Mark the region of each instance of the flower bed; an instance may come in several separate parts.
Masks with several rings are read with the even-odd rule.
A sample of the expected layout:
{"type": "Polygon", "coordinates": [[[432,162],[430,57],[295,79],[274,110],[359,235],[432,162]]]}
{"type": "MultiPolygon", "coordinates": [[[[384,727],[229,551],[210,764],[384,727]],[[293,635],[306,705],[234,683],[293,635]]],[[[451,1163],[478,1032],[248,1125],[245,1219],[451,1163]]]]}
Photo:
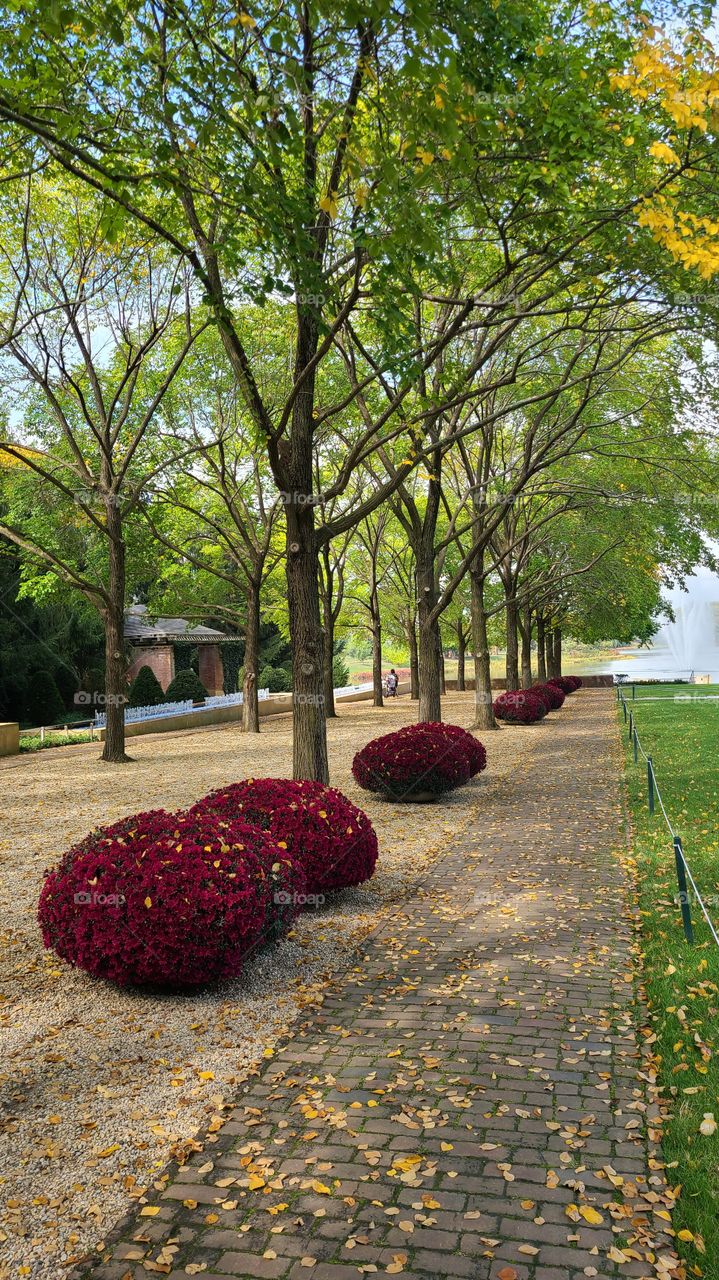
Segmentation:
{"type": "Polygon", "coordinates": [[[293,903],[306,887],[302,868],[270,835],[244,822],[228,822],[213,814],[172,815],[157,809],[96,831],[68,851],[57,868],[47,874],[37,910],[45,944],[68,962],[121,986],[154,984],[173,987],[190,987],[238,975],[248,952],[289,923],[296,911],[293,903]]]}
{"type": "Polygon", "coordinates": [[[548,711],[560,709],[563,705],[565,700],[565,695],[557,685],[547,683],[542,685],[538,683],[531,687],[530,691],[541,698],[547,706],[548,711]]]}
{"type": "Polygon", "coordinates": [[[574,676],[561,676],[554,677],[547,681],[548,685],[553,685],[560,689],[565,695],[573,693],[582,687],[582,681],[580,677],[574,676]]]}
{"type": "Polygon", "coordinates": [[[438,795],[464,784],[486,767],[486,751],[481,743],[459,726],[443,723],[419,722],[373,740],[355,755],[352,768],[353,776],[364,789],[382,794],[393,799],[408,799],[421,794],[438,795]]]}
{"type": "Polygon", "coordinates": [[[229,819],[241,818],[265,829],[303,864],[306,876],[308,893],[316,894],[356,885],[370,878],[374,872],[378,855],[377,837],[367,816],[338,791],[317,782],[268,778],[245,780],[212,793],[199,802],[190,812],[214,813],[229,819]]]}
{"type": "Polygon", "coordinates": [[[495,717],[501,721],[518,724],[531,724],[543,719],[547,712],[547,705],[533,690],[519,690],[517,691],[506,691],[497,698],[493,705],[495,717]]]}

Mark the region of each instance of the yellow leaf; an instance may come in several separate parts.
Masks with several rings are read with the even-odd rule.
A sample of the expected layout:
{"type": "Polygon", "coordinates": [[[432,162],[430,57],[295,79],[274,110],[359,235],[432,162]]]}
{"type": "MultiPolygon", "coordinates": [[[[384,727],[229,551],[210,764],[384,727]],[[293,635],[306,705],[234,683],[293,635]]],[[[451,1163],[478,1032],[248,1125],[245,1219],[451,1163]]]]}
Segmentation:
{"type": "Polygon", "coordinates": [[[153,1206],[145,1205],[141,1210],[140,1216],[153,1217],[159,1214],[160,1210],[159,1206],[153,1206]]]}
{"type": "Polygon", "coordinates": [[[680,165],[680,159],[674,150],[666,144],[655,140],[649,148],[650,155],[662,163],[670,165],[680,165]]]}
{"type": "Polygon", "coordinates": [[[338,209],[338,205],[336,193],[329,193],[320,199],[319,204],[321,210],[326,213],[331,219],[336,216],[338,209]]]}
{"type": "Polygon", "coordinates": [[[144,901],[144,903],[145,907],[149,909],[152,905],[152,901],[151,897],[147,896],[144,901]]]}
{"type": "Polygon", "coordinates": [[[600,1213],[590,1206],[583,1205],[579,1207],[579,1212],[586,1222],[595,1225],[599,1225],[603,1223],[603,1219],[600,1213]]]}

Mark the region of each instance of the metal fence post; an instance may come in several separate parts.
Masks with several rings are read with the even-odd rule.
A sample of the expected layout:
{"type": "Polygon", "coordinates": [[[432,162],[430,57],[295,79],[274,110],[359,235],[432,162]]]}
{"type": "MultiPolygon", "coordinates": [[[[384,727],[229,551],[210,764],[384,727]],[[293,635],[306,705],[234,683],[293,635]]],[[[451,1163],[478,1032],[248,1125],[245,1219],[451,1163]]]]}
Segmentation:
{"type": "Polygon", "coordinates": [[[694,940],[684,860],[681,837],[675,836],[673,840],[678,883],[679,887],[683,927],[686,939],[689,944],[693,944],[694,940]]]}
{"type": "Polygon", "coordinates": [[[648,800],[649,814],[653,816],[655,807],[655,794],[653,768],[652,756],[650,754],[647,759],[648,800]]]}
{"type": "Polygon", "coordinates": [[[632,700],[636,700],[636,685],[632,683],[632,700]]]}
{"type": "Polygon", "coordinates": [[[629,717],[629,725],[628,732],[629,740],[631,741],[634,730],[633,712],[630,710],[629,717]]]}
{"type": "Polygon", "coordinates": [[[624,721],[626,724],[627,718],[627,709],[626,702],[623,696],[621,700],[624,716],[624,721]]]}
{"type": "Polygon", "coordinates": [[[634,763],[637,764],[638,762],[638,737],[636,727],[634,727],[633,736],[633,747],[634,763]]]}

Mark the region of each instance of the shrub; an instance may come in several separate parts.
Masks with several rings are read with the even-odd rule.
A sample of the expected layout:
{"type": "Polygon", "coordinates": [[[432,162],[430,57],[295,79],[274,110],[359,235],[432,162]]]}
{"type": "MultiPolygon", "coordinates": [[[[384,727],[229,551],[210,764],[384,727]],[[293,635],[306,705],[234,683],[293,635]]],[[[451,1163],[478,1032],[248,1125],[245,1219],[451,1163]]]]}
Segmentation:
{"type": "Polygon", "coordinates": [[[185,668],[177,672],[167,689],[163,700],[169,702],[177,702],[191,699],[195,701],[203,701],[208,695],[208,691],[192,668],[185,668]]]}
{"type": "Polygon", "coordinates": [[[548,711],[560,709],[564,703],[565,699],[565,695],[558,686],[550,684],[536,684],[529,690],[538,696],[544,701],[547,706],[548,711]]]}
{"type": "Polygon", "coordinates": [[[493,705],[495,717],[508,723],[529,724],[539,721],[547,714],[545,702],[538,697],[534,691],[529,690],[525,691],[506,691],[497,698],[493,705]]]}
{"type": "Polygon", "coordinates": [[[236,977],[248,953],[296,915],[295,895],[304,892],[305,881],[301,866],[266,833],[245,822],[226,822],[214,814],[170,814],[159,810],[132,816],[91,834],[67,852],[58,867],[48,873],[40,897],[38,912],[44,944],[68,962],[121,986],[155,984],[180,988],[196,986],[218,979],[236,977]]]}
{"type": "Polygon", "coordinates": [[[64,716],[65,707],[55,679],[49,671],[41,669],[35,671],[28,681],[25,702],[25,713],[31,727],[52,725],[64,716]]]}
{"type": "Polygon", "coordinates": [[[167,701],[166,696],[158,679],[151,666],[143,665],[129,686],[128,705],[132,707],[155,706],[167,701]]]}
{"type": "Polygon", "coordinates": [[[294,857],[301,861],[306,875],[308,893],[318,893],[356,885],[370,878],[374,872],[378,854],[376,834],[367,816],[338,791],[315,781],[293,781],[284,779],[267,778],[246,780],[210,794],[191,809],[218,814],[227,819],[241,818],[262,827],[294,857]]]}
{"type": "Polygon", "coordinates": [[[290,692],[292,688],[292,680],[290,672],[283,668],[277,667],[267,666],[263,668],[258,677],[258,688],[267,689],[272,693],[290,692]]]}
{"type": "Polygon", "coordinates": [[[569,676],[552,677],[547,683],[556,687],[566,695],[574,692],[581,686],[582,682],[579,677],[569,676]]]}
{"type": "Polygon", "coordinates": [[[356,754],[352,767],[353,776],[364,789],[397,799],[407,799],[424,792],[439,795],[465,783],[486,767],[486,751],[481,743],[459,726],[442,723],[420,722],[372,740],[356,754]]]}

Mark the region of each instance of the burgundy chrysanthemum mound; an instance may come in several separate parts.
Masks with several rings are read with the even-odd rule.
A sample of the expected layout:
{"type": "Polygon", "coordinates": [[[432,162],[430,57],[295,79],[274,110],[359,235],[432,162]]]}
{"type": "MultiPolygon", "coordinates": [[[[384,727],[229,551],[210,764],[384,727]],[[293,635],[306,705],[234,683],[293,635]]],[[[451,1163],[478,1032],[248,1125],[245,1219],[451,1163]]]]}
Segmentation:
{"type": "Polygon", "coordinates": [[[238,975],[246,955],[296,914],[295,898],[306,890],[302,867],[265,832],[245,822],[228,822],[215,815],[174,815],[153,811],[96,832],[69,851],[58,867],[48,873],[40,897],[38,915],[45,944],[68,962],[121,986],[148,985],[191,987],[238,975]]]}
{"type": "Polygon", "coordinates": [[[537,684],[531,687],[530,691],[538,696],[547,704],[548,710],[557,710],[561,708],[565,700],[565,695],[557,685],[548,683],[544,684],[537,684]]]}
{"type": "Polygon", "coordinates": [[[543,719],[547,712],[546,704],[533,690],[520,690],[518,691],[506,691],[497,698],[493,705],[495,717],[508,723],[523,724],[531,724],[543,719]]]}
{"type": "Polygon", "coordinates": [[[377,838],[369,818],[339,791],[317,782],[267,778],[246,780],[211,793],[189,811],[213,812],[228,818],[242,818],[263,827],[296,858],[302,862],[306,875],[308,893],[315,894],[356,885],[373,876],[378,856],[377,838]]]}
{"type": "Polygon", "coordinates": [[[410,798],[414,794],[429,793],[438,795],[462,785],[486,767],[486,751],[481,743],[459,726],[443,723],[419,722],[373,740],[356,754],[352,767],[353,776],[364,789],[396,799],[410,798]]]}
{"type": "Polygon", "coordinates": [[[553,685],[560,689],[565,695],[573,693],[582,686],[581,678],[573,676],[561,676],[554,677],[547,681],[548,684],[553,685]]]}

